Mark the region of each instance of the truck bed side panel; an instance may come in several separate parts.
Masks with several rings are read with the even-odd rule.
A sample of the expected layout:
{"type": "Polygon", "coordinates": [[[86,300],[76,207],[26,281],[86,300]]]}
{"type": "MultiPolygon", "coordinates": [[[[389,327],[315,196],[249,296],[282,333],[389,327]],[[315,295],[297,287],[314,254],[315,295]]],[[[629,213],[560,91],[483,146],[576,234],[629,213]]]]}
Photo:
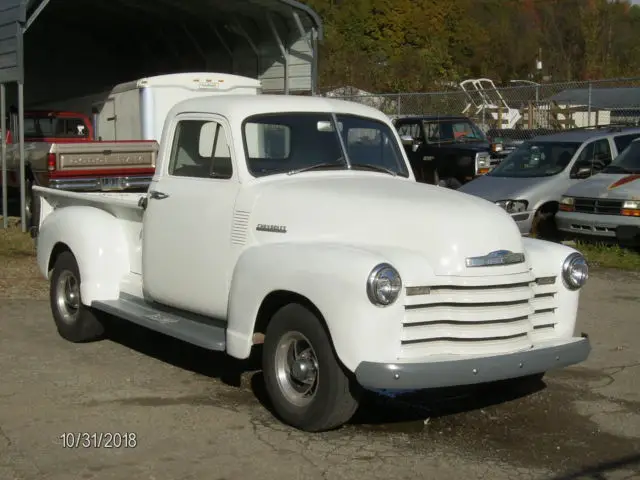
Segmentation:
{"type": "Polygon", "coordinates": [[[65,245],[76,257],[82,281],[81,294],[83,303],[88,305],[95,300],[112,300],[118,298],[120,291],[120,282],[132,271],[140,271],[140,244],[142,211],[136,207],[135,199],[116,194],[81,194],[36,187],[42,202],[37,258],[39,270],[48,279],[51,256],[55,246],[59,244],[65,245]]]}

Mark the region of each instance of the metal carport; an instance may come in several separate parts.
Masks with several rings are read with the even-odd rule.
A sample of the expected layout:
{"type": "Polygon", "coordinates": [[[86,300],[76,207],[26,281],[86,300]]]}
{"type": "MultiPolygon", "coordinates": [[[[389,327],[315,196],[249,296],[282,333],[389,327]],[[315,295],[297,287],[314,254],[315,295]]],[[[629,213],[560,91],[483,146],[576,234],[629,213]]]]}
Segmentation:
{"type": "MultiPolygon", "coordinates": [[[[322,39],[322,21],[308,6],[292,0],[0,0],[0,129],[5,133],[6,103],[18,105],[18,136],[20,144],[20,160],[22,229],[26,231],[23,109],[58,102],[62,105],[68,99],[100,93],[119,83],[151,75],[192,71],[235,73],[260,79],[265,93],[288,93],[315,94],[317,77],[317,42],[322,39]]],[[[3,176],[3,212],[5,229],[7,225],[6,175],[5,168],[6,135],[2,136],[3,176]]]]}

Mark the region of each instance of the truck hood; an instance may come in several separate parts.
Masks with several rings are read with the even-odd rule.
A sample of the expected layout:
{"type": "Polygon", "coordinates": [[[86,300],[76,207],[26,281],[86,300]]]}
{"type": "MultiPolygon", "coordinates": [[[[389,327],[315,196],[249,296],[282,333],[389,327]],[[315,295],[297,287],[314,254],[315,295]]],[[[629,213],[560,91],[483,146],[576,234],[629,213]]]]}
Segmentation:
{"type": "Polygon", "coordinates": [[[473,180],[461,186],[457,191],[480,197],[493,202],[500,200],[513,200],[527,197],[528,192],[539,185],[543,182],[548,181],[552,177],[531,177],[527,178],[505,177],[500,177],[488,175],[484,175],[473,180]]]}
{"type": "MultiPolygon", "coordinates": [[[[487,201],[449,189],[442,188],[375,173],[353,172],[314,172],[283,178],[265,179],[255,184],[251,201],[241,202],[251,209],[249,228],[256,243],[292,241],[344,243],[365,248],[386,255],[393,251],[419,255],[426,261],[435,275],[478,275],[483,268],[468,268],[465,264],[465,257],[482,256],[497,250],[524,251],[521,235],[515,223],[502,209],[487,201]]],[[[506,268],[512,274],[512,268],[506,267],[488,267],[490,275],[505,273],[506,268]]],[[[523,263],[516,268],[528,269],[523,263]]]]}
{"type": "Polygon", "coordinates": [[[613,174],[599,173],[575,185],[568,189],[565,195],[570,196],[590,198],[633,199],[640,198],[640,174],[613,174]]]}

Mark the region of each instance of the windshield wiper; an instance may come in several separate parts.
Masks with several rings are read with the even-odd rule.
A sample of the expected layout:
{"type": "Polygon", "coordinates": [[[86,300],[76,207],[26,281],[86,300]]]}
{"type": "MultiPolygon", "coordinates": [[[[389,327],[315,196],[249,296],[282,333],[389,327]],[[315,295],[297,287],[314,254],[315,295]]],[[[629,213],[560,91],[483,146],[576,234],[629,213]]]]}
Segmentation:
{"type": "Polygon", "coordinates": [[[326,162],[316,164],[291,170],[287,172],[287,175],[292,175],[303,172],[310,171],[316,169],[332,167],[345,167],[345,164],[342,163],[326,162]]]}
{"type": "Polygon", "coordinates": [[[381,172],[386,173],[393,176],[397,176],[397,173],[387,168],[375,165],[367,164],[361,164],[357,163],[355,164],[351,164],[352,168],[363,168],[381,172]]]}
{"type": "Polygon", "coordinates": [[[608,166],[604,168],[601,172],[602,173],[611,173],[615,172],[629,174],[634,173],[634,172],[626,168],[616,165],[608,165],[608,166]]]}

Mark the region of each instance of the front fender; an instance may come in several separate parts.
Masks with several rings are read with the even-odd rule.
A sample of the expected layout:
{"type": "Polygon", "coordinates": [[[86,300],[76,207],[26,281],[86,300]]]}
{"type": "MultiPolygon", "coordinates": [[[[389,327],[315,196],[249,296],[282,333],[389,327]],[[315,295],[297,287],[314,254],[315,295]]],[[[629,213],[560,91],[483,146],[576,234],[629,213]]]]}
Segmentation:
{"type": "Polygon", "coordinates": [[[55,210],[45,218],[40,227],[37,240],[37,260],[40,271],[48,280],[49,276],[49,264],[54,247],[58,244],[65,244],[76,258],[81,278],[81,296],[83,304],[90,305],[93,300],[118,299],[120,282],[129,270],[129,254],[124,232],[121,223],[111,214],[103,210],[88,206],[70,206],[55,210]]]}
{"type": "Polygon", "coordinates": [[[315,305],[324,318],[338,356],[345,366],[353,372],[360,361],[378,361],[395,358],[399,345],[388,339],[399,339],[403,312],[403,292],[393,305],[383,308],[371,305],[366,293],[366,280],[372,268],[382,261],[389,261],[379,254],[355,247],[336,244],[318,243],[281,243],[255,246],[244,251],[237,262],[233,275],[230,291],[227,339],[227,352],[237,358],[247,358],[250,353],[255,322],[260,307],[267,294],[276,291],[290,291],[305,297],[315,305]]]}
{"type": "Polygon", "coordinates": [[[558,276],[556,281],[558,294],[556,316],[560,320],[556,327],[556,334],[562,338],[571,338],[574,334],[580,293],[581,289],[571,290],[566,287],[562,278],[562,265],[565,259],[572,253],[577,252],[577,250],[561,244],[523,236],[523,244],[535,277],[558,276]]]}

